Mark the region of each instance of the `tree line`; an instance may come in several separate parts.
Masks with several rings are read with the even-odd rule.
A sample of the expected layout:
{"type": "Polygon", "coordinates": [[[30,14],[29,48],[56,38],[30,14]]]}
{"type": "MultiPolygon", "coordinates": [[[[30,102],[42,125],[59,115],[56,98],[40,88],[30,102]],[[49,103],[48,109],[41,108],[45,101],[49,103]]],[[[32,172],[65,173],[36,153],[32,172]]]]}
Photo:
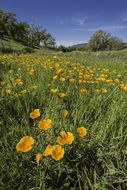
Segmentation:
{"type": "Polygon", "coordinates": [[[92,36],[89,41],[88,44],[90,50],[93,51],[108,50],[119,50],[124,49],[125,45],[125,43],[123,43],[122,39],[119,39],[121,38],[115,36],[111,36],[111,34],[106,32],[102,30],[97,30],[92,36]]]}
{"type": "Polygon", "coordinates": [[[18,41],[22,42],[23,44],[28,46],[30,47],[34,47],[42,45],[48,47],[55,47],[55,40],[50,33],[48,33],[46,29],[44,29],[40,26],[34,26],[33,24],[31,25],[26,22],[18,22],[16,16],[16,14],[12,12],[4,12],[1,8],[0,10],[0,38],[3,39],[7,38],[11,38],[18,41]]]}
{"type": "MultiPolygon", "coordinates": [[[[48,47],[55,48],[56,46],[55,40],[50,33],[48,33],[46,29],[44,29],[40,26],[34,26],[32,23],[31,25],[26,22],[17,21],[16,14],[12,12],[4,12],[1,8],[0,11],[0,37],[1,39],[10,38],[14,39],[14,40],[22,42],[25,45],[31,48],[40,46],[41,45],[48,47]]],[[[127,44],[125,43],[119,38],[115,36],[111,36],[111,34],[106,32],[102,30],[97,30],[92,36],[89,40],[87,45],[81,45],[66,47],[62,45],[58,46],[57,49],[58,51],[69,52],[77,50],[80,51],[92,51],[111,50],[119,50],[123,49],[127,47],[127,44]]]]}
{"type": "Polygon", "coordinates": [[[120,38],[115,36],[111,36],[111,34],[106,32],[102,30],[97,30],[92,36],[89,40],[87,44],[81,45],[66,47],[62,45],[61,44],[58,48],[59,51],[68,52],[77,50],[80,51],[95,51],[112,50],[120,50],[126,48],[127,48],[127,43],[124,43],[120,38]]]}

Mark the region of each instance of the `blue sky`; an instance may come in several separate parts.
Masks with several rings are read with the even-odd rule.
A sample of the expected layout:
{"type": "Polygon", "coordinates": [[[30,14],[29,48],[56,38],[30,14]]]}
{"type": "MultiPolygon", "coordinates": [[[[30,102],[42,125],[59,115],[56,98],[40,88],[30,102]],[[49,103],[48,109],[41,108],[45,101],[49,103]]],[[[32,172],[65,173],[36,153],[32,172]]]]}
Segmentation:
{"type": "Polygon", "coordinates": [[[111,35],[120,37],[124,42],[127,42],[127,0],[0,0],[0,8],[5,12],[11,11],[16,13],[18,21],[26,21],[30,24],[39,25],[48,30],[56,40],[57,45],[62,44],[67,46],[79,43],[83,43],[87,42],[96,30],[101,29],[107,32],[111,32],[111,35]]]}

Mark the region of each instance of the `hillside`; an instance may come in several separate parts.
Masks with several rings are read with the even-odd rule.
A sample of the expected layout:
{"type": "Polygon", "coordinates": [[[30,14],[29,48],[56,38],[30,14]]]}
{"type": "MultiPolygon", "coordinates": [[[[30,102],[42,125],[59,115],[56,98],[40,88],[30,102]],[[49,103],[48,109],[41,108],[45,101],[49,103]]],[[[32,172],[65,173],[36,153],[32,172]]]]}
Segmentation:
{"type": "Polygon", "coordinates": [[[83,46],[87,46],[88,43],[80,43],[82,44],[77,44],[70,46],[73,47],[78,47],[83,46]]]}
{"type": "Polygon", "coordinates": [[[8,52],[12,53],[11,52],[21,51],[27,47],[27,46],[24,45],[11,39],[6,39],[8,38],[4,39],[5,40],[1,39],[0,42],[0,51],[6,53],[10,53],[8,52]]]}
{"type": "Polygon", "coordinates": [[[2,40],[4,39],[0,39],[0,53],[20,53],[18,54],[23,53],[35,53],[39,54],[44,53],[50,53],[55,52],[55,49],[53,49],[45,47],[37,47],[31,48],[21,43],[23,42],[14,41],[16,40],[5,38],[7,39],[2,40]]]}

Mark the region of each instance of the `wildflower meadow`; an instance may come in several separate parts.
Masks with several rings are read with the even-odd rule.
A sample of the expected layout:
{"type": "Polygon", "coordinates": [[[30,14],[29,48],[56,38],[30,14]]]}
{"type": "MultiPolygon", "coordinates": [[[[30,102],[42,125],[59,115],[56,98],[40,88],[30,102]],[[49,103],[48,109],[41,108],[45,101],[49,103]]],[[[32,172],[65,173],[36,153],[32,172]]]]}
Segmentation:
{"type": "Polygon", "coordinates": [[[0,56],[0,80],[1,102],[0,106],[1,114],[0,127],[1,133],[0,145],[1,173],[0,182],[1,186],[1,190],[87,190],[123,190],[127,189],[127,60],[127,56],[123,58],[113,57],[104,56],[86,55],[82,53],[58,53],[60,54],[42,55],[15,55],[5,54],[0,56]]]}

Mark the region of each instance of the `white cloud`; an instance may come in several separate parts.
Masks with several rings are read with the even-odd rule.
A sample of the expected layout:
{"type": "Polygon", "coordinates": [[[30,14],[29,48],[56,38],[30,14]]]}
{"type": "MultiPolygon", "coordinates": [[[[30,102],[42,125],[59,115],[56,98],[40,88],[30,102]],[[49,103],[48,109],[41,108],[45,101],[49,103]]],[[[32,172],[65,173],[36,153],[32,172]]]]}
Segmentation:
{"type": "Polygon", "coordinates": [[[71,46],[76,44],[80,44],[85,43],[83,39],[83,41],[80,41],[76,40],[78,41],[73,40],[69,41],[65,40],[60,40],[62,41],[56,41],[56,44],[57,46],[62,45],[67,46],[65,47],[71,46]]]}
{"type": "Polygon", "coordinates": [[[103,29],[106,30],[123,30],[127,28],[127,26],[113,25],[115,26],[111,25],[113,26],[104,26],[103,29]]]}
{"type": "Polygon", "coordinates": [[[127,17],[125,17],[122,21],[126,22],[127,21],[127,17]]]}
{"type": "Polygon", "coordinates": [[[64,20],[59,20],[59,24],[63,24],[64,22],[64,20]]]}
{"type": "Polygon", "coordinates": [[[56,20],[57,24],[61,24],[60,25],[64,24],[67,20],[68,19],[58,18],[57,16],[56,20]]]}
{"type": "Polygon", "coordinates": [[[119,30],[123,30],[127,28],[127,26],[113,25],[105,25],[107,26],[103,26],[95,28],[76,28],[72,30],[81,31],[88,31],[92,32],[102,29],[102,30],[111,31],[109,32],[119,30]]]}
{"type": "Polygon", "coordinates": [[[79,25],[79,26],[83,26],[88,18],[86,15],[85,17],[79,18],[72,17],[74,18],[71,19],[79,25]]]}
{"type": "Polygon", "coordinates": [[[75,28],[71,30],[80,31],[89,31],[93,32],[99,29],[95,28],[75,28]]]}

